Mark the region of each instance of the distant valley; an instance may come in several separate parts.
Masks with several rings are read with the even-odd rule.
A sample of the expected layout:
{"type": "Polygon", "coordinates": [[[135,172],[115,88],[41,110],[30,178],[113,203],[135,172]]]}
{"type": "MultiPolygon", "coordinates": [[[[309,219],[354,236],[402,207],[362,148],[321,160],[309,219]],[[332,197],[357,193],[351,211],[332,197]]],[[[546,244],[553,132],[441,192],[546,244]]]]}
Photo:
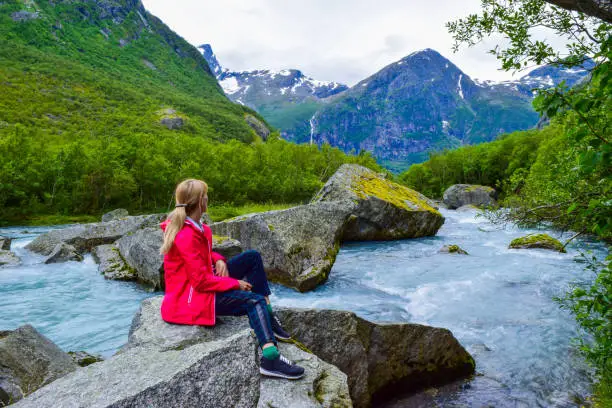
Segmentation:
{"type": "Polygon", "coordinates": [[[415,52],[381,70],[351,87],[335,82],[320,81],[309,77],[298,70],[289,69],[278,72],[263,70],[235,72],[222,68],[209,44],[199,47],[229,99],[258,111],[272,125],[278,128],[285,139],[298,143],[328,143],[347,152],[369,151],[385,166],[394,171],[405,170],[410,164],[427,160],[428,152],[491,141],[501,134],[535,127],[539,118],[531,105],[534,89],[552,87],[564,80],[571,87],[586,76],[592,63],[580,68],[567,69],[550,66],[538,67],[516,80],[500,82],[474,80],[436,50],[428,49],[415,52]]]}

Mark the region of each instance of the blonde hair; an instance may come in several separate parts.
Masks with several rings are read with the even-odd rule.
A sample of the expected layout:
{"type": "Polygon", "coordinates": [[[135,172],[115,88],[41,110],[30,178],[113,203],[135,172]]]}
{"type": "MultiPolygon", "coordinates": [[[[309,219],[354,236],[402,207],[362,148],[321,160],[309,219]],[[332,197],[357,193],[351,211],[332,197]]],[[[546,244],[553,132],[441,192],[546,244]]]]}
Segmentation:
{"type": "Polygon", "coordinates": [[[161,255],[169,252],[179,231],[181,230],[185,222],[187,215],[197,207],[208,190],[208,186],[204,181],[195,179],[187,179],[177,185],[175,193],[176,209],[168,215],[169,224],[164,231],[164,239],[163,244],[160,250],[161,255]]]}

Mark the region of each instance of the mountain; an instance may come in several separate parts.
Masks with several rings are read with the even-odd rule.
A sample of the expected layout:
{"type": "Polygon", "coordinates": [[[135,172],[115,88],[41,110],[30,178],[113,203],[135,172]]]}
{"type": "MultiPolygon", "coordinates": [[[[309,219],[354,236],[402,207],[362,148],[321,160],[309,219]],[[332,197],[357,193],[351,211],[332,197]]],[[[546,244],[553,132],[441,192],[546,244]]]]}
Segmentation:
{"type": "Polygon", "coordinates": [[[233,101],[251,108],[260,113],[271,124],[279,129],[293,128],[304,124],[327,99],[349,89],[346,85],[331,81],[320,81],[307,76],[299,70],[289,69],[279,71],[259,70],[237,72],[222,68],[209,44],[204,44],[199,47],[211,70],[216,76],[226,95],[233,101]]]}
{"type": "Polygon", "coordinates": [[[156,17],[147,12],[139,0],[95,0],[85,1],[59,0],[53,1],[8,0],[0,2],[0,71],[4,80],[13,86],[3,90],[4,96],[0,108],[0,118],[12,118],[11,123],[38,123],[48,129],[77,127],[95,118],[99,123],[108,111],[122,106],[131,99],[142,102],[125,106],[140,119],[149,118],[151,123],[158,127],[160,109],[171,108],[190,121],[189,131],[215,139],[225,140],[229,139],[252,140],[255,135],[244,119],[245,114],[253,114],[251,110],[235,105],[228,100],[198,50],[172,31],[156,17]],[[60,120],[49,122],[45,114],[71,107],[71,100],[81,99],[77,87],[90,96],[82,102],[82,109],[72,110],[60,120]],[[16,102],[7,95],[19,95],[18,99],[33,107],[35,113],[25,111],[14,106],[16,102]],[[67,94],[65,99],[49,100],[56,97],[57,86],[67,94]]]}
{"type": "Polygon", "coordinates": [[[219,186],[213,179],[218,173],[224,181],[232,158],[224,159],[224,169],[216,171],[215,149],[242,151],[258,138],[250,123],[259,116],[249,108],[233,103],[226,97],[200,52],[145,10],[140,0],[56,0],[52,1],[1,0],[0,8],[0,158],[0,223],[9,209],[13,213],[96,213],[112,207],[165,210],[177,181],[188,176],[202,176],[219,186]],[[218,146],[227,141],[240,141],[226,148],[218,146]]]}
{"type": "Polygon", "coordinates": [[[575,82],[585,75],[586,71],[565,71],[552,67],[538,68],[519,80],[511,83],[486,83],[474,81],[450,61],[434,50],[426,49],[411,54],[362,81],[318,109],[309,120],[307,126],[303,121],[300,126],[282,128],[282,134],[286,139],[299,143],[328,143],[345,151],[370,151],[388,168],[399,172],[413,163],[425,160],[429,152],[469,144],[476,144],[492,140],[502,133],[531,128],[538,123],[538,114],[532,109],[532,88],[555,83],[563,78],[575,82]]]}
{"type": "Polygon", "coordinates": [[[595,65],[594,61],[589,59],[580,66],[576,67],[568,68],[560,66],[547,65],[534,69],[517,80],[511,80],[498,82],[492,81],[475,81],[480,85],[495,88],[503,87],[512,89],[519,92],[528,97],[534,96],[536,89],[545,89],[553,87],[564,81],[566,86],[572,87],[588,75],[595,65]]]}

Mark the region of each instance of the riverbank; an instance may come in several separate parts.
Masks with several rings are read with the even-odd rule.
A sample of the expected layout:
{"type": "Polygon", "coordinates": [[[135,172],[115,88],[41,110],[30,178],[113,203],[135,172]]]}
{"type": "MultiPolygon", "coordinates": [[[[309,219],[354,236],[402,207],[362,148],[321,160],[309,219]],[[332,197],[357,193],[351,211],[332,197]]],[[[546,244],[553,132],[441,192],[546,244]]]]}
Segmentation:
{"type": "MultiPolygon", "coordinates": [[[[92,215],[86,214],[80,214],[66,215],[58,214],[40,215],[32,214],[24,215],[12,214],[4,215],[0,219],[0,227],[4,228],[8,227],[51,226],[82,223],[87,223],[98,222],[103,214],[92,215]]],[[[273,203],[249,203],[241,205],[234,205],[230,203],[224,203],[216,204],[210,209],[209,214],[211,218],[215,222],[242,215],[252,213],[284,209],[299,205],[294,203],[273,203]]],[[[169,210],[166,208],[159,208],[155,210],[140,212],[136,212],[131,215],[142,215],[156,213],[165,213],[169,210]]]]}

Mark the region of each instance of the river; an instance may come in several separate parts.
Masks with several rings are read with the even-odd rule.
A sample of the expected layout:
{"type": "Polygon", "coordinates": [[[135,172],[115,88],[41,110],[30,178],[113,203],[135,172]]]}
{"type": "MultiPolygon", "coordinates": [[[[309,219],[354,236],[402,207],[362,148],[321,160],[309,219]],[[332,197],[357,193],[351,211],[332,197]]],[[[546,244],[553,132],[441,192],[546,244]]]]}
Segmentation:
{"type": "MultiPolygon", "coordinates": [[[[553,298],[564,294],[572,282],[594,278],[581,261],[580,252],[591,251],[602,259],[605,253],[604,245],[586,240],[577,240],[569,245],[567,255],[539,249],[513,250],[506,248],[512,239],[535,231],[509,226],[502,227],[491,224],[475,211],[442,211],[447,220],[435,237],[387,242],[355,243],[343,245],[327,283],[305,295],[274,284],[273,305],[328,308],[351,310],[363,317],[377,322],[412,322],[448,328],[475,358],[477,375],[473,379],[439,389],[431,389],[414,397],[392,400],[386,407],[446,406],[453,407],[493,406],[498,407],[574,407],[590,393],[590,372],[571,342],[578,334],[577,325],[569,312],[560,308],[553,298]],[[444,244],[458,244],[470,255],[443,254],[437,252],[444,244]]],[[[24,261],[21,266],[0,268],[0,330],[13,329],[25,323],[31,324],[65,350],[83,350],[109,357],[126,341],[131,320],[142,299],[157,294],[143,290],[136,284],[103,280],[89,254],[83,262],[43,265],[43,258],[24,249],[27,243],[50,228],[0,228],[0,234],[15,238],[12,248],[24,261]]],[[[559,239],[559,234],[548,232],[559,239]]]]}

